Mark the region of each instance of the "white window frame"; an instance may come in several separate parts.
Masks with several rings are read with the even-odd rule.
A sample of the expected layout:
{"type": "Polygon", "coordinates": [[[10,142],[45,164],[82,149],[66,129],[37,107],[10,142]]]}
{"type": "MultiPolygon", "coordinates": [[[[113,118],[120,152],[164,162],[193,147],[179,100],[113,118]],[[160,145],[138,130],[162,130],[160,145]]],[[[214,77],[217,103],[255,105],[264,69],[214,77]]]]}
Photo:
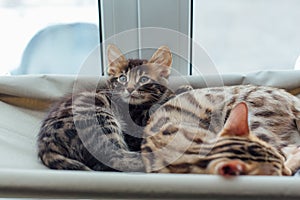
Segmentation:
{"type": "MultiPolygon", "coordinates": [[[[135,36],[133,33],[132,38],[119,40],[114,41],[121,50],[126,49],[138,49],[140,50],[129,55],[135,57],[148,59],[151,52],[139,51],[147,47],[143,33],[140,29],[146,27],[160,27],[164,29],[168,29],[183,35],[190,39],[192,38],[192,4],[193,0],[123,0],[99,0],[99,12],[100,42],[102,45],[101,50],[102,57],[106,59],[105,52],[105,41],[114,36],[125,31],[136,29],[137,30],[135,36]]],[[[179,58],[183,55],[177,55],[173,56],[173,68],[182,75],[190,75],[191,73],[190,67],[191,59],[191,40],[187,40],[184,44],[178,42],[160,45],[168,45],[173,52],[186,52],[185,58],[179,58]]],[[[104,66],[106,66],[106,61],[102,58],[102,71],[105,72],[104,66]]],[[[156,45],[154,40],[153,45],[159,47],[159,41],[156,45]]]]}

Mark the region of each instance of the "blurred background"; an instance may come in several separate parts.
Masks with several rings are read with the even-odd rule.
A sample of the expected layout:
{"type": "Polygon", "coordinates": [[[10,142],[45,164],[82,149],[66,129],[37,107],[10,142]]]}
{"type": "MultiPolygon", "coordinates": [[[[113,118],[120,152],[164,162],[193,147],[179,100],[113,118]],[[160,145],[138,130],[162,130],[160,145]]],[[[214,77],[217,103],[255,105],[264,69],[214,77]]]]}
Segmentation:
{"type": "MultiPolygon", "coordinates": [[[[61,60],[57,55],[65,55],[65,59],[69,59],[68,55],[76,48],[78,49],[82,48],[82,42],[77,38],[89,35],[84,33],[85,30],[77,25],[77,28],[70,26],[72,23],[74,27],[78,23],[90,23],[95,25],[96,33],[92,35],[98,40],[98,25],[99,21],[98,4],[98,0],[0,0],[0,24],[1,28],[0,37],[0,74],[7,74],[12,72],[18,74],[45,73],[49,72],[54,73],[55,69],[47,70],[47,68],[54,66],[57,60],[61,60]],[[60,26],[68,23],[69,26],[60,26]],[[44,66],[35,66],[35,64],[42,65],[44,66]],[[69,47],[63,51],[62,48],[69,47]],[[43,68],[43,70],[38,70],[38,68],[43,68]],[[28,68],[36,68],[34,69],[26,69],[28,68]],[[23,59],[23,53],[25,57],[23,59]],[[52,65],[50,62],[54,62],[52,65]]],[[[67,66],[56,66],[57,73],[72,73],[61,69],[67,66]]],[[[85,42],[91,42],[88,38],[85,37],[85,42]]],[[[71,66],[75,63],[70,63],[70,68],[75,68],[71,66]]],[[[72,62],[67,60],[64,62],[72,62]]],[[[93,46],[98,45],[93,43],[93,46]]],[[[93,37],[92,43],[95,39],[93,37]]],[[[82,60],[76,59],[80,62],[82,60]]]]}
{"type": "MultiPolygon", "coordinates": [[[[163,0],[35,0],[0,0],[0,24],[1,28],[0,37],[0,74],[77,74],[80,67],[91,51],[98,46],[100,40],[104,41],[121,32],[135,28],[156,27],[171,29],[192,38],[195,44],[199,45],[206,51],[219,73],[241,73],[262,70],[278,70],[295,69],[296,61],[300,54],[300,28],[299,24],[300,14],[300,0],[163,0]]],[[[175,52],[179,49],[188,54],[188,60],[183,61],[179,54],[174,56],[176,69],[183,74],[196,74],[190,64],[193,60],[201,57],[194,47],[193,42],[181,45],[166,41],[167,45],[175,52]]],[[[118,46],[122,49],[134,44],[138,48],[142,48],[146,38],[138,31],[136,40],[116,42],[118,46]]],[[[144,54],[140,52],[132,54],[143,58],[154,51],[144,54]]],[[[155,42],[163,44],[164,40],[154,36],[155,42]]]]}

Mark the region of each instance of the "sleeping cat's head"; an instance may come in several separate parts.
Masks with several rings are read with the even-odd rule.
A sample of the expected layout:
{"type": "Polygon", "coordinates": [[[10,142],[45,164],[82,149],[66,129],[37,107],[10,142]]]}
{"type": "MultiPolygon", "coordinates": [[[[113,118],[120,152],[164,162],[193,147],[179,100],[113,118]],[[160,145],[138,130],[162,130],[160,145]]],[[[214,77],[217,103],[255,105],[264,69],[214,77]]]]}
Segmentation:
{"type": "MultiPolygon", "coordinates": [[[[148,125],[144,130],[146,136],[141,146],[143,159],[145,166],[147,172],[174,173],[186,173],[209,174],[221,175],[225,177],[241,175],[291,175],[291,170],[285,166],[285,159],[283,154],[251,133],[248,124],[248,110],[247,105],[243,102],[239,103],[232,109],[228,118],[222,130],[218,134],[216,138],[212,132],[200,127],[192,127],[183,124],[175,118],[181,119],[180,114],[180,109],[172,110],[172,100],[170,101],[152,115],[148,125]],[[164,107],[169,106],[169,117],[160,118],[161,114],[166,114],[164,107]],[[170,112],[173,114],[171,118],[170,112]]],[[[184,111],[188,113],[191,111],[184,111]]]]}
{"type": "Polygon", "coordinates": [[[170,74],[170,70],[172,62],[172,56],[170,51],[168,47],[164,46],[160,47],[153,55],[149,61],[140,59],[126,59],[126,58],[117,47],[113,45],[109,45],[107,51],[108,64],[109,86],[115,93],[115,95],[118,95],[122,101],[131,104],[136,105],[156,102],[164,93],[166,89],[168,82],[168,78],[170,74]]]}
{"type": "Polygon", "coordinates": [[[277,151],[277,150],[261,140],[251,133],[248,126],[248,111],[246,103],[239,103],[232,111],[223,129],[219,134],[218,140],[207,156],[208,158],[215,154],[214,159],[209,162],[206,169],[208,174],[218,174],[223,176],[242,175],[291,175],[291,171],[284,166],[285,159],[282,154],[277,151]]]}

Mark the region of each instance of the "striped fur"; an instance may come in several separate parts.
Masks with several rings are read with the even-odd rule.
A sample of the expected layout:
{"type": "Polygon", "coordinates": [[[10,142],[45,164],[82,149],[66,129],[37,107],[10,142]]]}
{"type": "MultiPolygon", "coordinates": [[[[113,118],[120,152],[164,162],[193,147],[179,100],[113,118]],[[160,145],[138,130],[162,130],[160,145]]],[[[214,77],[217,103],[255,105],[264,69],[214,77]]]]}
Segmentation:
{"type": "Polygon", "coordinates": [[[144,139],[142,143],[142,156],[147,172],[215,174],[228,175],[290,175],[298,170],[300,166],[300,137],[298,127],[300,116],[300,100],[283,90],[269,87],[245,85],[215,88],[198,89],[179,95],[162,106],[152,115],[144,132],[144,139]]]}
{"type": "Polygon", "coordinates": [[[144,171],[144,166],[140,154],[141,135],[143,127],[145,126],[150,114],[160,105],[175,95],[172,91],[167,88],[168,80],[172,59],[169,49],[165,46],[158,49],[150,60],[127,60],[121,52],[114,46],[109,46],[108,51],[108,58],[109,64],[108,69],[109,79],[107,83],[107,89],[101,89],[94,91],[85,91],[64,97],[60,101],[53,105],[44,120],[38,135],[38,155],[44,165],[52,169],[81,170],[120,171],[144,171]]]}

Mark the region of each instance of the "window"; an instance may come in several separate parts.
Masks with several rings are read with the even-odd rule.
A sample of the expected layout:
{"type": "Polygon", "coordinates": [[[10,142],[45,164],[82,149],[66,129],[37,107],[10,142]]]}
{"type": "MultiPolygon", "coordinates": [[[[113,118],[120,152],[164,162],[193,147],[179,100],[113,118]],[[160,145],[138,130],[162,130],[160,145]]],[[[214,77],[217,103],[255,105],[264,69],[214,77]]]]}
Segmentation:
{"type": "Polygon", "coordinates": [[[65,62],[59,63],[60,57],[54,58],[57,56],[65,56],[66,60],[71,53],[77,55],[77,59],[84,59],[85,54],[94,46],[98,43],[99,39],[98,28],[99,21],[98,8],[98,0],[0,0],[0,23],[1,27],[0,40],[0,51],[1,55],[0,64],[0,74],[5,74],[10,73],[14,74],[43,73],[76,73],[79,67],[74,65],[74,63],[69,63],[65,62]],[[79,36],[91,34],[93,38],[86,43],[80,42],[79,36]],[[70,54],[64,51],[67,45],[82,51],[80,52],[70,52],[70,54]],[[54,34],[59,31],[63,36],[61,37],[54,34]],[[77,34],[73,30],[78,30],[77,34]],[[47,32],[52,32],[48,36],[47,32]],[[87,29],[81,27],[88,27],[87,29]]]}
{"type": "MultiPolygon", "coordinates": [[[[166,0],[99,0],[101,9],[99,13],[98,6],[98,0],[0,0],[0,23],[1,27],[0,40],[0,51],[1,55],[0,64],[0,74],[46,74],[50,73],[77,74],[80,69],[80,65],[93,48],[99,45],[99,15],[101,19],[102,41],[108,42],[113,41],[122,50],[134,57],[148,58],[153,52],[155,47],[162,45],[168,45],[174,53],[173,68],[180,74],[197,74],[194,68],[204,67],[214,67],[213,72],[224,73],[241,73],[260,70],[294,69],[296,64],[300,70],[300,27],[297,22],[300,17],[300,1],[296,0],[166,0]],[[162,29],[162,34],[149,34],[140,29],[154,27],[162,29]],[[136,29],[125,39],[116,40],[118,34],[136,29]],[[199,66],[194,65],[190,71],[190,60],[199,66]],[[126,52],[128,50],[138,50],[134,52],[126,52]],[[171,34],[167,33],[166,29],[171,30],[171,34]],[[187,41],[192,36],[193,42],[187,41]],[[47,37],[46,32],[50,33],[47,37]],[[183,40],[182,35],[186,36],[183,40]]],[[[105,59],[100,61],[105,64],[105,59]]]]}
{"type": "Polygon", "coordinates": [[[277,70],[294,69],[295,64],[297,59],[300,54],[300,28],[299,24],[300,14],[300,1],[296,0],[193,0],[193,36],[195,41],[205,49],[220,73],[247,72],[261,70],[277,70]]]}

